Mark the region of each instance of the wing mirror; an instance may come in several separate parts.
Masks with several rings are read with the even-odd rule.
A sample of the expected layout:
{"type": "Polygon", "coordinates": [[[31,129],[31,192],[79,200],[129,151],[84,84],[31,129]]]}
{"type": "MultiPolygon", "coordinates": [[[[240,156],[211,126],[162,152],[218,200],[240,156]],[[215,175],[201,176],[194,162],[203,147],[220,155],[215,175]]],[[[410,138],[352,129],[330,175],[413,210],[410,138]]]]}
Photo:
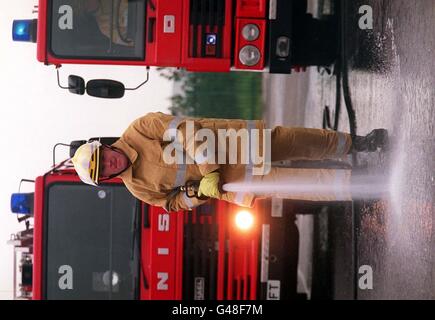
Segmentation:
{"type": "Polygon", "coordinates": [[[139,88],[146,83],[149,79],[149,67],[147,67],[147,73],[146,80],[138,86],[134,88],[125,88],[124,84],[118,81],[106,79],[96,79],[90,80],[86,83],[82,77],[75,75],[70,75],[68,78],[68,87],[61,86],[59,78],[59,71],[57,68],[57,74],[58,86],[63,89],[68,89],[68,91],[74,94],[81,95],[87,94],[87,95],[99,98],[111,99],[115,99],[122,98],[124,95],[126,90],[135,90],[139,88]]]}
{"type": "Polygon", "coordinates": [[[122,98],[125,92],[125,86],[120,82],[112,80],[100,79],[96,79],[88,81],[86,85],[83,78],[79,76],[73,75],[68,76],[68,89],[71,93],[80,95],[84,95],[85,91],[88,95],[99,98],[113,99],[122,98]]]}
{"type": "Polygon", "coordinates": [[[68,78],[68,88],[69,92],[80,95],[83,95],[85,92],[85,82],[83,78],[78,76],[72,75],[71,74],[68,78]]]}

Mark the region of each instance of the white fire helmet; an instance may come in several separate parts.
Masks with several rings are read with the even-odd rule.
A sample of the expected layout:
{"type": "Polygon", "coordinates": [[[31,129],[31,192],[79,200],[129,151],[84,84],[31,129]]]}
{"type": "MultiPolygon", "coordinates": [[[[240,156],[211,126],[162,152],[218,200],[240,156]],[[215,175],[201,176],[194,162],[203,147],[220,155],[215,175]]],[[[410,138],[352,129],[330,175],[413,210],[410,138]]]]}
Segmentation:
{"type": "Polygon", "coordinates": [[[100,160],[100,151],[102,144],[98,141],[92,141],[92,142],[81,145],[76,151],[73,158],[71,159],[75,169],[80,179],[85,183],[91,185],[98,186],[100,166],[99,168],[100,160]]]}

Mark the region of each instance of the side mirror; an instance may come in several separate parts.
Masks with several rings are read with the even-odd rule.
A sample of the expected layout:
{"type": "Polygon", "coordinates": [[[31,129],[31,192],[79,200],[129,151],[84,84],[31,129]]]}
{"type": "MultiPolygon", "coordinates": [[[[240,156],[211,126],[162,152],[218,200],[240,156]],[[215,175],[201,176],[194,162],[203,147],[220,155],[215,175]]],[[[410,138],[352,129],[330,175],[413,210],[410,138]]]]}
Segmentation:
{"type": "Polygon", "coordinates": [[[103,98],[120,98],[124,96],[125,90],[124,85],[120,82],[112,80],[106,80],[100,79],[90,80],[86,85],[84,80],[81,76],[71,75],[68,78],[68,89],[71,93],[80,95],[84,95],[85,91],[89,95],[94,97],[103,98]]]}
{"type": "Polygon", "coordinates": [[[86,91],[88,95],[95,97],[102,98],[109,98],[114,99],[123,97],[125,92],[125,86],[120,82],[112,80],[97,79],[93,80],[89,80],[86,86],[86,91]]]}
{"type": "Polygon", "coordinates": [[[69,92],[80,95],[83,95],[85,92],[85,82],[83,78],[78,76],[72,75],[71,74],[68,78],[68,88],[69,92]]]}
{"type": "Polygon", "coordinates": [[[136,90],[143,86],[149,79],[149,67],[147,67],[147,73],[146,80],[139,85],[133,88],[125,88],[124,84],[118,81],[105,79],[97,79],[91,80],[86,83],[82,77],[74,75],[70,75],[68,78],[68,85],[67,87],[60,85],[59,66],[56,67],[58,85],[61,89],[68,90],[72,93],[80,95],[84,95],[85,91],[89,95],[94,97],[101,98],[106,98],[113,99],[122,98],[124,95],[126,90],[136,90]]]}

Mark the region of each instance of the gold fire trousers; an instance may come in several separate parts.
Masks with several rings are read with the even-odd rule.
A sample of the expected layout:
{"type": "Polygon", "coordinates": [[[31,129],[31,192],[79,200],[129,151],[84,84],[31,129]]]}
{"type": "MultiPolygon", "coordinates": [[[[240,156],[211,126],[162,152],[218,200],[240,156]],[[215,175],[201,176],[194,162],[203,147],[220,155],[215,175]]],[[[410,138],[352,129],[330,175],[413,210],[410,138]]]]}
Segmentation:
{"type": "MultiPolygon", "coordinates": [[[[350,170],[334,169],[305,169],[272,167],[268,175],[254,176],[252,182],[252,187],[259,186],[261,190],[253,193],[257,196],[276,197],[280,198],[313,201],[342,201],[351,200],[349,187],[351,174],[350,170]]],[[[272,144],[271,151],[271,161],[292,160],[316,160],[340,158],[344,157],[350,150],[352,143],[350,134],[322,129],[298,128],[291,128],[278,126],[273,129],[271,139],[272,144]]]]}
{"type": "Polygon", "coordinates": [[[328,130],[305,128],[292,128],[277,126],[272,131],[271,138],[272,148],[271,161],[304,159],[307,160],[320,160],[325,159],[340,158],[346,155],[350,150],[352,143],[350,134],[328,130]]]}

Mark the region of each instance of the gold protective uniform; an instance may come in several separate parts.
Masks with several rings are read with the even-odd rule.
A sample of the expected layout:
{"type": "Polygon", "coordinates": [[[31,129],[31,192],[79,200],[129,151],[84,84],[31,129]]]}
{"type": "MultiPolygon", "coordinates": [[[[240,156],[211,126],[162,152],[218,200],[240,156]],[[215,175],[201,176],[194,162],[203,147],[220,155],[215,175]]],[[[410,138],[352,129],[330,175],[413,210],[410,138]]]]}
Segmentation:
{"type": "MultiPolygon", "coordinates": [[[[113,146],[123,151],[130,159],[132,166],[120,175],[128,190],[137,198],[149,204],[163,207],[167,210],[191,209],[207,201],[187,197],[185,193],[179,193],[174,197],[168,197],[172,190],[190,180],[201,180],[206,174],[219,169],[220,177],[224,183],[237,182],[248,183],[253,182],[272,183],[284,176],[314,184],[333,185],[339,182],[346,185],[350,180],[350,170],[316,169],[272,168],[267,175],[253,175],[253,166],[240,161],[231,165],[229,161],[230,155],[227,151],[225,164],[210,163],[210,158],[200,158],[192,152],[202,145],[186,133],[187,123],[193,124],[195,132],[203,128],[210,129],[217,137],[219,129],[247,130],[249,132],[256,129],[259,134],[257,141],[259,150],[263,150],[264,122],[260,120],[252,120],[184,118],[156,112],[148,114],[134,121],[113,146]],[[179,130],[183,137],[180,147],[190,158],[195,160],[194,163],[175,163],[169,164],[164,159],[165,148],[171,143],[164,135],[173,134],[175,129],[179,130]]],[[[275,127],[271,132],[271,161],[299,159],[316,160],[344,157],[351,148],[351,138],[349,134],[319,129],[275,127]]],[[[337,198],[335,191],[316,193],[293,193],[284,195],[276,193],[256,194],[252,192],[239,191],[221,193],[221,199],[243,206],[251,207],[256,197],[268,196],[272,195],[292,199],[324,201],[347,200],[337,198]]],[[[240,143],[237,147],[238,159],[240,159],[241,148],[240,143]]]]}

